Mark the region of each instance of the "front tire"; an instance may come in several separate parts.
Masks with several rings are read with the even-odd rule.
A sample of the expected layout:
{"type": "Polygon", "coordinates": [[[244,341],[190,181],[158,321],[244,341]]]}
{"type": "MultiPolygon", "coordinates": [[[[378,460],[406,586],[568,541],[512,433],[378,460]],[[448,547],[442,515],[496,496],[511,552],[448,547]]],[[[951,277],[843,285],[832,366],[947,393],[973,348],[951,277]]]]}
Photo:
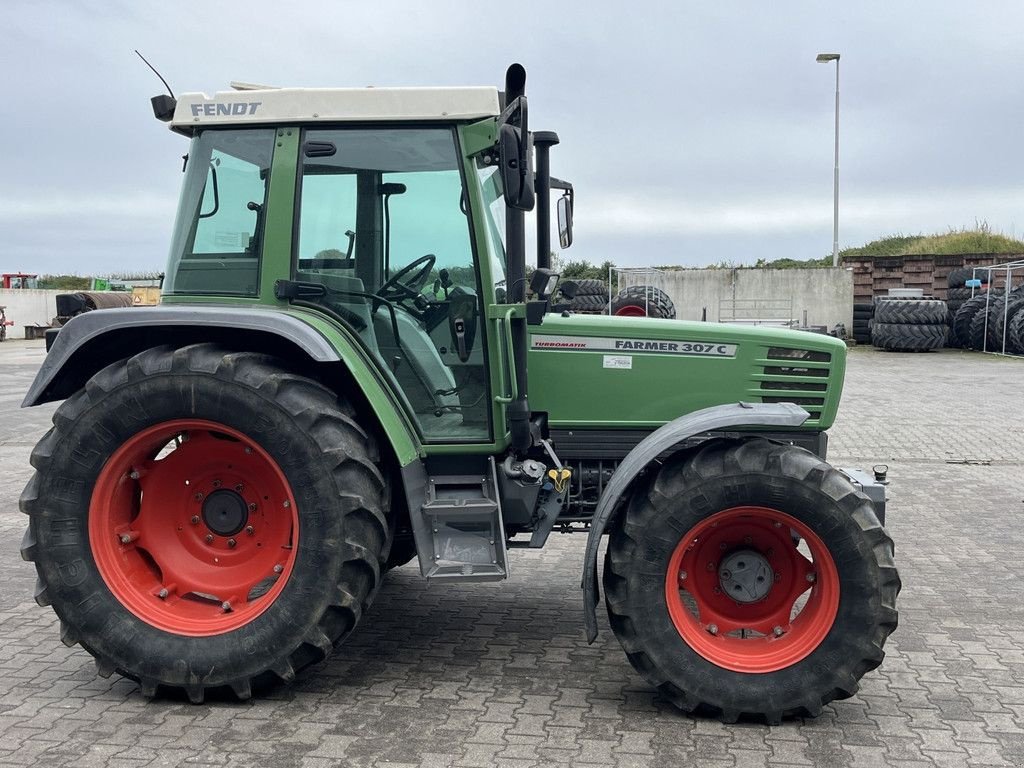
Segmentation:
{"type": "Polygon", "coordinates": [[[611,534],[603,573],[610,624],[636,670],[683,711],[711,714],[729,722],[752,717],[773,724],[793,715],[816,716],[826,702],[855,694],[859,678],[882,662],[884,641],[897,625],[895,600],[901,584],[893,562],[893,545],[866,496],[857,492],[845,476],[805,450],[760,439],[739,442],[716,440],[670,458],[631,498],[625,514],[611,534]]]}
{"type": "Polygon", "coordinates": [[[61,639],[70,646],[77,642],[95,657],[100,674],[116,672],[139,682],[143,693],[152,697],[160,688],[182,690],[194,703],[220,688],[247,699],[255,688],[292,679],[298,670],[325,657],[351,632],[378,588],[389,541],[385,510],[386,489],[373,437],[356,422],[351,407],[317,382],[288,372],[267,356],[201,344],[180,349],[154,348],[103,369],[55,412],[54,426],[34,449],[31,461],[36,470],[21,498],[21,509],[31,517],[21,554],[37,568],[36,602],[52,605],[61,621],[61,639]]]}

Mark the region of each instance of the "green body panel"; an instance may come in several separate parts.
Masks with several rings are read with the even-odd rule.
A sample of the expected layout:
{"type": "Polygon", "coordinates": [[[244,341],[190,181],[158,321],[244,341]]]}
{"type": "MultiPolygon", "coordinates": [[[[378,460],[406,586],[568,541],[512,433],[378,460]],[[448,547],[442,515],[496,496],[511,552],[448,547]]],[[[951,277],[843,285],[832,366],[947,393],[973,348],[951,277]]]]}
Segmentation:
{"type": "Polygon", "coordinates": [[[846,347],[841,341],[824,335],[788,330],[660,319],[579,315],[569,316],[547,315],[542,325],[533,327],[528,361],[530,409],[548,413],[552,428],[654,428],[682,415],[713,405],[740,402],[764,402],[764,398],[795,401],[812,414],[802,429],[825,430],[834,422],[841,394],[845,369],[846,347]],[[682,349],[686,343],[717,349],[722,345],[735,346],[733,356],[691,355],[670,351],[643,351],[644,340],[664,342],[663,350],[682,349]],[[828,362],[794,359],[768,359],[771,348],[813,351],[831,356],[828,362]],[[572,349],[574,339],[607,340],[601,343],[587,342],[591,349],[572,349]],[[824,369],[828,375],[806,375],[811,371],[824,369]],[[545,337],[564,337],[570,341],[549,340],[545,337]],[[549,348],[537,348],[543,343],[560,345],[549,348]]]}

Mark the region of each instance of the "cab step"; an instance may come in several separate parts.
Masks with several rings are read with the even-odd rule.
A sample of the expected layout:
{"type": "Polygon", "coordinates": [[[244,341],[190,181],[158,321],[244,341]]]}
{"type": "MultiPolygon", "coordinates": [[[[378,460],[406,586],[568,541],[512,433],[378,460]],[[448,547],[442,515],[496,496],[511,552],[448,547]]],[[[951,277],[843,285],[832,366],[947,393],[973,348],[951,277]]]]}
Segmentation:
{"type": "Polygon", "coordinates": [[[427,548],[421,548],[421,569],[428,580],[495,581],[508,577],[507,553],[500,501],[496,492],[497,482],[494,460],[489,459],[485,474],[463,475],[432,475],[427,478],[426,499],[420,509],[425,529],[427,548]]]}

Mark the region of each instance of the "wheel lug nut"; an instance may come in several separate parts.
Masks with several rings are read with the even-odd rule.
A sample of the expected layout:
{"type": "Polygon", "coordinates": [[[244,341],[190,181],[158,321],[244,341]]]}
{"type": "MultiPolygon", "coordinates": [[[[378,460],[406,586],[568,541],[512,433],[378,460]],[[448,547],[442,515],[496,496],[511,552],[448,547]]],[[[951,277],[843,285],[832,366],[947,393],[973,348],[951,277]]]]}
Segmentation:
{"type": "Polygon", "coordinates": [[[198,525],[200,521],[200,520],[199,516],[195,515],[193,515],[190,519],[191,524],[194,525],[198,525]]]}
{"type": "Polygon", "coordinates": [[[782,576],[780,572],[776,571],[774,574],[774,580],[777,581],[781,580],[782,576]]]}
{"type": "Polygon", "coordinates": [[[206,534],[205,539],[206,543],[211,544],[214,540],[214,536],[211,534],[206,534]]]}
{"type": "Polygon", "coordinates": [[[745,536],[743,540],[746,545],[752,544],[752,537],[750,536],[745,536]]]}
{"type": "Polygon", "coordinates": [[[197,492],[194,497],[195,502],[200,502],[204,498],[204,494],[200,492],[197,492]]]}
{"type": "Polygon", "coordinates": [[[291,504],[289,500],[285,500],[283,503],[283,507],[286,508],[290,508],[291,504]]]}
{"type": "Polygon", "coordinates": [[[251,503],[247,506],[250,512],[254,512],[257,510],[257,506],[255,503],[251,503]]]}
{"type": "Polygon", "coordinates": [[[136,470],[132,470],[129,474],[130,479],[134,480],[138,480],[140,476],[140,473],[136,470]]]}
{"type": "Polygon", "coordinates": [[[816,573],[812,572],[806,574],[806,580],[809,582],[814,583],[816,580],[816,573]]]}
{"type": "Polygon", "coordinates": [[[248,454],[252,454],[252,448],[248,446],[246,446],[244,450],[245,453],[248,454]]]}
{"type": "Polygon", "coordinates": [[[717,586],[716,585],[713,589],[713,593],[716,594],[721,594],[721,589],[717,586]]]}
{"type": "Polygon", "coordinates": [[[275,564],[273,568],[274,572],[280,574],[283,570],[283,566],[279,564],[275,564]]]}
{"type": "Polygon", "coordinates": [[[214,488],[220,488],[222,484],[220,480],[213,480],[212,484],[214,488]]]}
{"type": "Polygon", "coordinates": [[[236,492],[241,493],[243,490],[243,486],[240,482],[238,485],[237,483],[234,489],[236,492]]]}
{"type": "Polygon", "coordinates": [[[231,611],[232,607],[229,601],[224,601],[221,606],[223,611],[227,612],[231,611]]]}
{"type": "Polygon", "coordinates": [[[721,542],[719,546],[720,550],[726,550],[728,545],[724,542],[721,542]]]}
{"type": "Polygon", "coordinates": [[[681,570],[679,574],[679,580],[683,581],[687,579],[687,573],[685,570],[681,570]]]}
{"type": "Polygon", "coordinates": [[[227,542],[229,548],[233,548],[235,547],[237,543],[235,539],[234,538],[230,538],[227,542]]]}
{"type": "Polygon", "coordinates": [[[164,599],[168,596],[169,592],[166,588],[163,588],[159,591],[158,596],[160,599],[164,599]]]}
{"type": "Polygon", "coordinates": [[[710,624],[707,628],[708,633],[712,635],[717,635],[719,630],[718,626],[715,624],[710,624]]]}
{"type": "Polygon", "coordinates": [[[774,627],[773,632],[774,636],[779,637],[783,636],[783,630],[781,626],[778,626],[774,627]]]}
{"type": "Polygon", "coordinates": [[[254,535],[254,530],[253,526],[250,525],[245,528],[245,532],[250,536],[254,535]]]}
{"type": "Polygon", "coordinates": [[[715,563],[713,562],[708,562],[707,565],[707,570],[710,571],[714,571],[715,569],[715,563]]]}
{"type": "Polygon", "coordinates": [[[782,527],[781,526],[781,523],[777,521],[773,522],[773,527],[778,528],[782,527]]]}

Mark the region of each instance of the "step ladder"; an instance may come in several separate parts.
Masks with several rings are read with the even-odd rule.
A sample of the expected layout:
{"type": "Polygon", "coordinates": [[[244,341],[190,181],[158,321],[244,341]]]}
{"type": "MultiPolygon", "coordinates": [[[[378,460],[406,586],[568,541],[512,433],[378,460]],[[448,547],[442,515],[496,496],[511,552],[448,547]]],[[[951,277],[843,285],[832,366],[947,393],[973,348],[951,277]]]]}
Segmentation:
{"type": "Polygon", "coordinates": [[[430,580],[495,581],[507,578],[508,574],[506,543],[500,503],[498,498],[496,470],[493,459],[489,459],[485,474],[463,475],[431,475],[427,481],[426,499],[421,508],[422,520],[425,525],[429,546],[420,552],[429,560],[423,566],[424,575],[430,580]]]}

